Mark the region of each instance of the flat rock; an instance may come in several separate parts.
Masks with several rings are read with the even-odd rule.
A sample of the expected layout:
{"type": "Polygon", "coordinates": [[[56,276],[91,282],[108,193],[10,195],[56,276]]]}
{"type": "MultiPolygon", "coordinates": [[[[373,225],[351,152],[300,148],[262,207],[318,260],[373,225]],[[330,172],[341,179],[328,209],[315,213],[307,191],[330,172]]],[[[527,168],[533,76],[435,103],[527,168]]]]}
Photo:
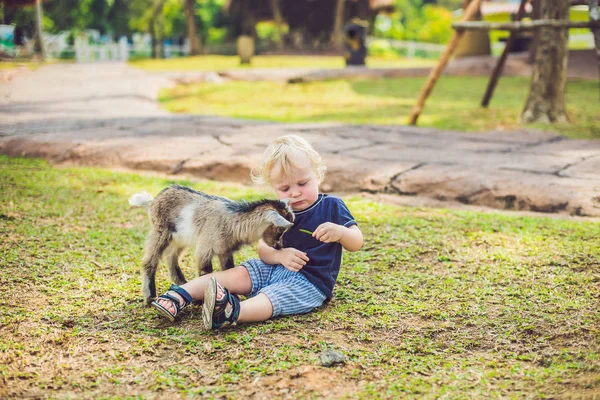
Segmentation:
{"type": "Polygon", "coordinates": [[[467,133],[406,126],[347,125],[336,123],[279,124],[200,115],[173,115],[159,108],[155,100],[159,89],[175,84],[182,74],[151,74],[117,63],[101,64],[57,64],[20,74],[0,85],[0,153],[15,156],[42,157],[56,164],[96,166],[155,171],[198,178],[230,181],[251,184],[250,171],[257,166],[266,146],[276,137],[287,134],[300,134],[313,142],[329,170],[321,189],[327,192],[361,192],[388,194],[404,197],[425,197],[437,201],[448,201],[504,209],[600,217],[600,140],[571,140],[538,130],[467,133]]]}

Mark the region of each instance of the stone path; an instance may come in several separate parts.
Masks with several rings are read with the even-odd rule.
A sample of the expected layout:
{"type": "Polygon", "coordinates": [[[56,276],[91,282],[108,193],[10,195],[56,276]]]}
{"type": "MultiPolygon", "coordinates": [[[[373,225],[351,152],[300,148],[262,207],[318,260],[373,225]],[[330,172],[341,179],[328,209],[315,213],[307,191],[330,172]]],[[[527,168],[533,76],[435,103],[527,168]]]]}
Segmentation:
{"type": "Polygon", "coordinates": [[[208,116],[173,115],[159,109],[155,101],[159,88],[171,85],[183,76],[176,74],[151,74],[117,63],[106,64],[73,64],[53,65],[20,74],[10,81],[0,84],[0,153],[16,156],[39,156],[58,164],[114,167],[189,175],[193,177],[249,183],[249,171],[255,166],[267,144],[275,137],[291,133],[301,134],[313,142],[320,151],[329,170],[323,191],[387,193],[403,196],[424,196],[432,199],[480,205],[503,209],[536,211],[600,217],[600,141],[569,140],[539,131],[465,133],[401,126],[382,126],[330,124],[287,124],[252,122],[234,119],[208,116]]]}

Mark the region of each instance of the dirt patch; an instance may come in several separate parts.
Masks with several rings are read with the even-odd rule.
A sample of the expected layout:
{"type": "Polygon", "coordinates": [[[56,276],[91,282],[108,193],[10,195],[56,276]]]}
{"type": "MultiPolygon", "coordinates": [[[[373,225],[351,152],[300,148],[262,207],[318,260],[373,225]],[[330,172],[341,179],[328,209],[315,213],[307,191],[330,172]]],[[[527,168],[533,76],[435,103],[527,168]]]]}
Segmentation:
{"type": "Polygon", "coordinates": [[[339,370],[311,365],[306,365],[294,368],[284,373],[255,379],[251,385],[244,386],[239,394],[243,397],[247,396],[256,399],[285,398],[312,397],[316,396],[326,398],[342,398],[358,391],[359,384],[356,380],[348,379],[343,371],[339,370]]]}

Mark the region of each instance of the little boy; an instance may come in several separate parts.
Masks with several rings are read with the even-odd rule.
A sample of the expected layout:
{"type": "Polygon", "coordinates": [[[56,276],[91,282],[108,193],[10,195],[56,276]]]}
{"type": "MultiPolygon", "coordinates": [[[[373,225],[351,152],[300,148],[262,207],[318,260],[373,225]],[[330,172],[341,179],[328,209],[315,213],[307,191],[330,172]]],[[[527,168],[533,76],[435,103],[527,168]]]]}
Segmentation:
{"type": "Polygon", "coordinates": [[[288,199],[295,216],[294,226],[283,236],[284,248],[277,250],[260,241],[258,245],[259,259],[248,260],[237,267],[199,277],[181,286],[172,285],[168,291],[151,304],[167,317],[171,319],[195,300],[204,300],[202,316],[205,329],[215,329],[239,322],[252,322],[263,321],[276,316],[307,313],[331,299],[341,264],[342,248],[353,252],[359,250],[363,243],[362,234],[350,212],[342,200],[333,196],[319,194],[319,185],[322,181],[326,170],[318,153],[306,140],[296,135],[287,135],[277,139],[266,149],[261,167],[252,178],[255,183],[268,183],[276,192],[279,199],[288,199]],[[246,295],[248,300],[240,301],[236,294],[246,295]]]}

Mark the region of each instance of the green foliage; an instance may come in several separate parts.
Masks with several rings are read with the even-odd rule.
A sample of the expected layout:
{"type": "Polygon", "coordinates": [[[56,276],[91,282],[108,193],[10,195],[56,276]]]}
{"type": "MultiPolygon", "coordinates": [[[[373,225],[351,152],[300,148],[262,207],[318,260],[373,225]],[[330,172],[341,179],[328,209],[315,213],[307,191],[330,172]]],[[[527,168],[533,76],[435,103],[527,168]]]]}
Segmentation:
{"type": "Polygon", "coordinates": [[[395,12],[392,14],[380,14],[376,17],[374,29],[374,36],[379,37],[400,40],[410,40],[437,43],[446,43],[452,35],[451,20],[452,18],[451,13],[447,8],[437,5],[428,4],[424,5],[422,0],[396,0],[395,5],[395,12]]]}
{"type": "Polygon", "coordinates": [[[209,27],[207,31],[206,38],[206,44],[221,44],[225,42],[227,35],[227,29],[225,28],[219,28],[209,27]]]}
{"type": "MultiPolygon", "coordinates": [[[[256,23],[256,33],[258,40],[272,44],[276,43],[278,36],[277,26],[274,22],[268,21],[263,22],[256,23]]],[[[288,24],[284,24],[282,27],[282,35],[286,35],[289,30],[288,24]]]]}
{"type": "Polygon", "coordinates": [[[451,27],[452,17],[451,12],[444,8],[438,6],[426,5],[422,8],[423,24],[422,28],[418,32],[418,37],[419,41],[438,43],[447,43],[454,32],[451,27]]]}
{"type": "Polygon", "coordinates": [[[398,52],[393,48],[387,40],[373,40],[369,45],[368,49],[368,53],[370,56],[381,57],[394,57],[398,56],[398,52]]]}
{"type": "Polygon", "coordinates": [[[202,41],[202,43],[207,43],[209,35],[209,30],[212,28],[223,28],[225,20],[225,17],[223,13],[223,7],[225,3],[225,0],[196,0],[196,11],[198,31],[202,41]]]}
{"type": "Polygon", "coordinates": [[[164,6],[163,13],[164,21],[164,33],[165,37],[178,36],[187,36],[187,29],[185,12],[184,8],[184,4],[182,0],[166,0],[164,6]]]}
{"type": "MultiPolygon", "coordinates": [[[[48,32],[54,33],[65,30],[74,30],[97,29],[102,33],[109,33],[126,34],[134,32],[148,32],[154,6],[158,4],[157,0],[56,0],[44,3],[44,29],[48,32]]],[[[204,43],[209,37],[209,29],[222,29],[225,19],[222,9],[225,0],[196,0],[195,5],[196,23],[198,32],[204,43]]],[[[187,30],[184,4],[182,0],[160,0],[163,4],[163,10],[164,32],[165,36],[187,36],[187,30]]],[[[23,25],[31,25],[34,18],[34,6],[15,8],[2,8],[5,23],[17,23],[23,25]]],[[[210,39],[221,40],[223,32],[213,32],[210,39]]]]}
{"type": "Polygon", "coordinates": [[[130,0],[128,4],[129,4],[130,17],[128,22],[128,26],[131,31],[138,32],[148,32],[150,23],[153,13],[152,2],[144,0],[130,0]]]}

